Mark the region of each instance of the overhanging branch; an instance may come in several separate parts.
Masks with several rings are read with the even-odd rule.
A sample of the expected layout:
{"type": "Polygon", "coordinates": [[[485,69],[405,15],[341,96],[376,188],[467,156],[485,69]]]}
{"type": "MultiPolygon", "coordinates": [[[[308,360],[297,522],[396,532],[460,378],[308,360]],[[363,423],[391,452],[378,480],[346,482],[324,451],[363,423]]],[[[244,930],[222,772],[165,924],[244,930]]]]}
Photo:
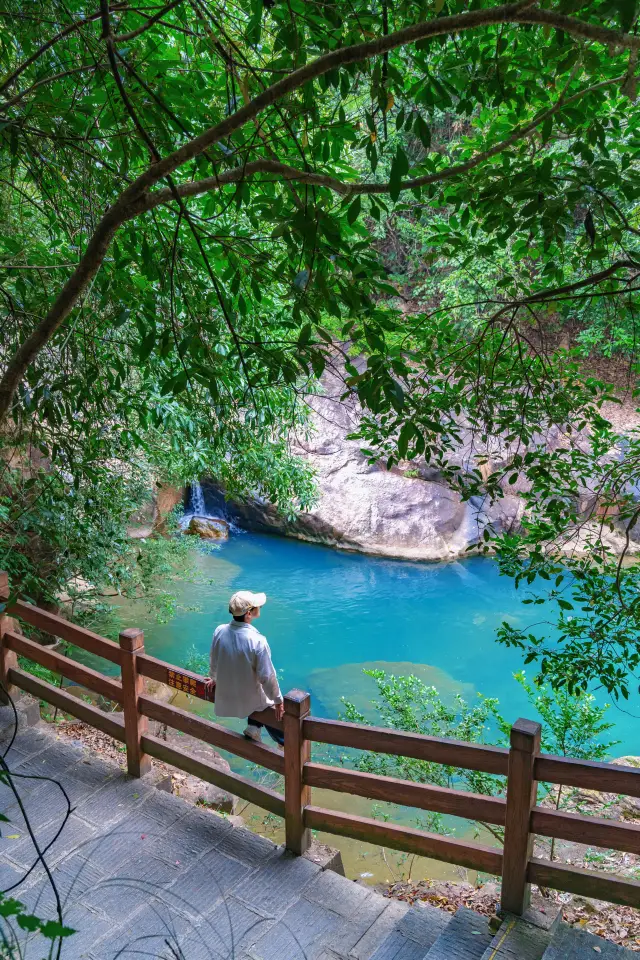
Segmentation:
{"type": "MultiPolygon", "coordinates": [[[[151,164],[123,193],[99,223],[76,269],[65,285],[44,319],[24,342],[9,363],[0,382],[0,425],[8,414],[15,391],[29,365],[70,313],[101,266],[112,239],[120,225],[146,209],[150,209],[148,192],[150,188],[221,140],[231,135],[279,100],[334,69],[367,60],[412,43],[446,35],[451,35],[501,23],[543,24],[579,38],[605,44],[616,49],[640,49],[640,38],[536,7],[533,0],[521,1],[424,21],[369,41],[334,50],[317,58],[274,83],[241,108],[167,156],[151,164]]],[[[102,11],[70,25],[44,44],[0,85],[0,93],[7,89],[25,69],[58,41],[87,23],[102,18],[102,11]]],[[[457,167],[456,173],[464,172],[506,147],[504,143],[457,167]]],[[[438,173],[403,184],[404,188],[433,182],[431,178],[444,179],[444,175],[438,173]]],[[[347,195],[353,191],[353,185],[346,186],[335,180],[330,188],[347,195]]],[[[358,189],[362,193],[386,192],[375,184],[361,184],[358,189]]],[[[296,171],[298,178],[324,176],[296,171]]],[[[238,176],[234,171],[228,171],[216,178],[218,186],[222,176],[238,176]]],[[[517,139],[525,135],[519,130],[517,139]]]]}
{"type": "MultiPolygon", "coordinates": [[[[282,181],[291,181],[325,187],[344,197],[367,194],[385,194],[390,192],[390,183],[352,183],[341,181],[327,174],[300,170],[290,165],[265,158],[253,161],[211,177],[178,185],[177,190],[182,199],[202,195],[230,184],[238,183],[255,174],[266,173],[282,181]]],[[[621,76],[592,85],[566,98],[562,95],[556,104],[540,114],[532,121],[517,128],[506,138],[492,147],[477,154],[467,161],[421,177],[403,181],[400,188],[404,191],[447,180],[471,170],[529,136],[548,119],[570,104],[597,90],[620,84],[625,76],[621,76]]],[[[132,213],[132,217],[170,202],[174,197],[171,190],[165,189],[144,194],[139,205],[132,213]]]]}

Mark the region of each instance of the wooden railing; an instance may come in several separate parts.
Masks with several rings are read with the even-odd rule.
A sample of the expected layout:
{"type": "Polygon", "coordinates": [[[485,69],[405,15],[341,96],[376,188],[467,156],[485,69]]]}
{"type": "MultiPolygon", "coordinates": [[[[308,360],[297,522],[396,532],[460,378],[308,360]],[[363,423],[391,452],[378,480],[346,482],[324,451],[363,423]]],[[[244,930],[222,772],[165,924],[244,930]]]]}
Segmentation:
{"type": "MultiPolygon", "coordinates": [[[[284,722],[278,722],[272,709],[253,716],[284,732],[284,752],[249,740],[223,726],[155,699],[145,692],[146,677],[204,699],[214,699],[205,689],[204,678],[145,654],[143,632],[129,629],[120,634],[119,645],[18,599],[0,617],[0,695],[24,690],[126,744],[128,772],[136,778],[145,774],[153,757],[194,775],[285,819],[286,846],[297,855],[307,851],[313,830],[350,837],[503,877],[501,903],[503,910],[520,915],[528,904],[531,883],[631,906],[640,907],[640,883],[624,877],[539,859],[532,856],[534,835],[640,854],[640,826],[537,806],[537,783],[542,782],[640,797],[640,769],[540,754],[540,724],[520,719],[512,727],[510,749],[466,743],[310,716],[310,695],[295,689],[284,697],[284,722]],[[370,774],[311,761],[312,742],[408,757],[507,777],[506,798],[492,797],[370,774]],[[311,793],[314,787],[475,820],[504,828],[503,849],[314,806],[311,793]],[[285,795],[233,772],[226,772],[149,733],[148,721],[152,719],[283,776],[285,795]],[[121,679],[115,680],[11,630],[10,615],[120,666],[121,679]],[[121,714],[108,713],[18,668],[19,654],[123,706],[121,714]]],[[[0,599],[8,594],[6,575],[0,574],[0,599]]]]}

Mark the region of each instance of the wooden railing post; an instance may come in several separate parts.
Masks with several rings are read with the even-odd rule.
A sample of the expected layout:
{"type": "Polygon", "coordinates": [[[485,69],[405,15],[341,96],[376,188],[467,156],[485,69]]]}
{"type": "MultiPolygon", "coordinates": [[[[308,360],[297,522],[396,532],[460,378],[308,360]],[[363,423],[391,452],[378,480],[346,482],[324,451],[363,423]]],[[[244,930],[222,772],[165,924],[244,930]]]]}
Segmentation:
{"type": "MultiPolygon", "coordinates": [[[[9,625],[9,617],[4,613],[0,611],[0,705],[8,705],[10,697],[15,698],[19,693],[18,689],[9,682],[8,675],[10,669],[18,667],[17,656],[15,652],[6,648],[3,642],[3,636],[9,625]]],[[[0,570],[0,605],[9,599],[9,587],[8,574],[0,570]]]]}
{"type": "Polygon", "coordinates": [[[304,808],[310,804],[311,796],[311,788],[303,784],[303,765],[311,759],[311,743],[303,737],[303,721],[310,711],[310,697],[308,693],[298,690],[292,690],[284,698],[284,738],[285,796],[285,826],[286,848],[297,855],[304,854],[311,844],[311,831],[304,826],[304,808]]]}
{"type": "Polygon", "coordinates": [[[151,770],[151,758],[143,752],[140,738],[148,732],[148,720],[140,712],[138,698],[144,691],[145,678],[138,673],[137,664],[137,655],[144,652],[144,632],[136,628],[131,628],[119,633],[119,644],[122,655],[121,666],[125,736],[128,773],[134,777],[141,777],[151,770]]]}
{"type": "Polygon", "coordinates": [[[511,727],[507,789],[501,897],[501,911],[521,915],[530,904],[530,886],[526,880],[528,863],[532,854],[533,836],[530,831],[531,811],[536,804],[537,792],[537,783],[534,777],[534,761],[540,750],[541,724],[521,718],[511,727]]]}

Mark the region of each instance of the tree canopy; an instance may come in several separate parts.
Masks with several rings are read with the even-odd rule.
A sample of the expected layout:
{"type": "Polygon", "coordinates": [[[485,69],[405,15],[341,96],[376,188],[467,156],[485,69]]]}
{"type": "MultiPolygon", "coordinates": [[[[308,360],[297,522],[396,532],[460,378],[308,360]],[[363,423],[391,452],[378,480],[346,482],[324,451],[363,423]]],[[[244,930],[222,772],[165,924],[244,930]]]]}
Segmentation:
{"type": "Polygon", "coordinates": [[[503,569],[529,585],[552,583],[559,609],[560,643],[504,627],[503,640],[517,644],[557,683],[604,682],[610,691],[628,694],[628,674],[640,665],[637,577],[610,550],[604,529],[615,523],[629,538],[638,518],[633,480],[640,444],[632,435],[619,458],[619,439],[600,411],[609,389],[548,334],[553,322],[572,321],[592,345],[610,337],[634,354],[639,262],[640,130],[635,100],[638,48],[636,0],[519,2],[388,0],[253,0],[245,5],[188,0],[142,5],[43,2],[31,10],[12,0],[0,14],[6,26],[0,37],[0,194],[4,228],[0,242],[0,308],[2,312],[0,423],[8,443],[32,443],[80,484],[139,455],[187,476],[212,471],[289,507],[310,502],[310,485],[287,452],[286,432],[304,419],[303,398],[337,354],[345,365],[345,390],[356,393],[364,411],[361,436],[373,459],[428,458],[467,497],[499,497],[519,481],[529,507],[522,530],[493,537],[503,569]],[[376,234],[392,223],[417,231],[424,296],[408,311],[405,291],[387,272],[376,234]],[[464,427],[477,439],[477,465],[462,472],[451,457],[464,427]],[[585,491],[594,495],[590,516],[579,507],[585,491]],[[588,558],[569,552],[579,536],[588,558]],[[357,353],[367,358],[364,370],[351,362],[357,353]],[[496,466],[491,437],[504,454],[496,466]]]}

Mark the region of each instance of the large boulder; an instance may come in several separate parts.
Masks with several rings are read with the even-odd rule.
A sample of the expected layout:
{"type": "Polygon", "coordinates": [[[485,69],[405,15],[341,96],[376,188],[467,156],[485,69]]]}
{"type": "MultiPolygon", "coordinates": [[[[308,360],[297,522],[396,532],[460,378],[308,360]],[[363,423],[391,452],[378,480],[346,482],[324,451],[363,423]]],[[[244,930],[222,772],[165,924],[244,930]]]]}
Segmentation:
{"type": "Polygon", "coordinates": [[[319,498],[313,510],[298,514],[293,521],[283,516],[269,503],[256,497],[246,502],[227,505],[226,509],[241,526],[264,532],[274,532],[353,551],[398,558],[435,561],[463,556],[471,545],[478,543],[487,524],[493,523],[504,529],[518,522],[523,501],[510,494],[492,508],[482,501],[466,503],[444,483],[435,471],[431,475],[420,469],[412,469],[408,477],[402,469],[386,470],[381,464],[370,464],[361,451],[360,442],[347,438],[358,427],[359,411],[355,403],[341,400],[343,388],[338,377],[324,377],[324,394],[311,397],[312,423],[306,435],[297,437],[292,450],[305,459],[316,473],[319,498]]]}
{"type": "MultiPolygon", "coordinates": [[[[421,460],[403,463],[388,471],[382,463],[370,464],[361,451],[360,441],[348,439],[359,428],[361,411],[353,399],[344,399],[344,380],[339,370],[323,376],[322,393],[307,398],[311,413],[309,428],[292,442],[292,451],[306,460],[316,474],[319,497],[315,508],[290,520],[257,495],[243,503],[225,504],[217,488],[207,484],[208,503],[216,501],[220,509],[245,528],[295,537],[348,550],[412,560],[447,560],[465,556],[482,541],[486,527],[499,534],[518,530],[531,484],[521,475],[511,485],[509,473],[502,483],[503,497],[494,501],[478,496],[465,503],[448,484],[436,466],[421,460]]],[[[492,471],[507,467],[520,449],[516,441],[510,443],[505,435],[481,438],[461,422],[458,446],[448,454],[449,464],[461,471],[478,471],[485,479],[492,471]]],[[[601,535],[614,552],[621,552],[625,543],[619,531],[601,531],[597,518],[592,525],[583,524],[575,539],[567,544],[567,550],[589,553],[592,536],[601,535]]],[[[531,447],[542,446],[550,453],[568,442],[556,427],[531,437],[531,447]]],[[[640,552],[640,521],[632,535],[632,552],[640,552]]],[[[587,434],[576,441],[588,446],[587,434]]]]}
{"type": "Polygon", "coordinates": [[[219,518],[214,518],[199,516],[193,516],[186,531],[187,534],[198,536],[203,539],[214,540],[223,540],[228,539],[229,533],[229,525],[226,520],[219,518]]]}

